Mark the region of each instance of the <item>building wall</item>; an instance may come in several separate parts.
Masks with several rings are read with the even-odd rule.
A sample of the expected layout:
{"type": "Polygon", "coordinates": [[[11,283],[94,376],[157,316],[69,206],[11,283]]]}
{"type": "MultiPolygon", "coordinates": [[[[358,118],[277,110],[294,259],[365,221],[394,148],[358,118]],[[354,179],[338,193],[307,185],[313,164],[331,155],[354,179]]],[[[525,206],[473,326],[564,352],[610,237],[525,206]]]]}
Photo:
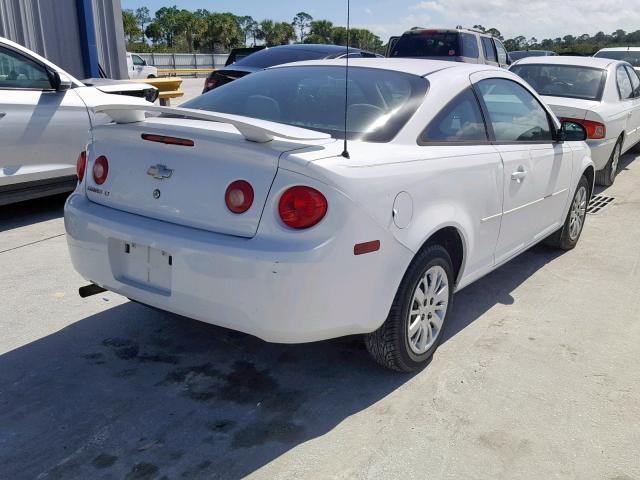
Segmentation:
{"type": "MultiPolygon", "coordinates": [[[[4,37],[21,44],[43,56],[78,78],[85,78],[90,75],[85,69],[81,41],[80,22],[78,4],[81,0],[0,0],[0,36],[4,37]]],[[[127,78],[124,32],[122,26],[120,0],[92,0],[98,58],[107,75],[112,78],[127,78]]]]}

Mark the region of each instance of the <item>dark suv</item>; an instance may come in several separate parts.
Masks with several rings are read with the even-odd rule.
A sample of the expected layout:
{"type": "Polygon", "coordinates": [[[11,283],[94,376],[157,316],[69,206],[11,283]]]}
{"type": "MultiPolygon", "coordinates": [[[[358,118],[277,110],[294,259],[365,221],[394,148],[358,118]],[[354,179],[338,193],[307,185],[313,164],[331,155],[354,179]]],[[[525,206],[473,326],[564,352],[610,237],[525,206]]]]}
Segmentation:
{"type": "Polygon", "coordinates": [[[507,68],[511,62],[504,46],[499,40],[488,34],[473,30],[460,28],[452,29],[433,29],[415,28],[405,32],[401,37],[391,37],[387,53],[387,57],[398,58],[408,57],[413,58],[424,58],[493,65],[507,68]]]}

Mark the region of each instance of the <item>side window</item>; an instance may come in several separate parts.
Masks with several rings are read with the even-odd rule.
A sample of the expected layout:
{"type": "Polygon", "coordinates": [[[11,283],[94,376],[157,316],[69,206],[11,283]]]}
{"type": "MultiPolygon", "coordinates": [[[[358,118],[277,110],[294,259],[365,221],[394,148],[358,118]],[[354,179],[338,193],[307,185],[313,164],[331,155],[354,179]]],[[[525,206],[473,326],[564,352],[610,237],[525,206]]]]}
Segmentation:
{"type": "Polygon", "coordinates": [[[488,37],[481,37],[484,55],[487,61],[496,62],[498,61],[495,52],[492,40],[488,37]]]}
{"type": "Polygon", "coordinates": [[[51,84],[47,72],[43,66],[12,50],[0,47],[0,89],[52,89],[51,84]]]}
{"type": "Polygon", "coordinates": [[[501,65],[503,65],[507,64],[507,54],[506,50],[502,44],[501,42],[496,39],[493,39],[496,48],[498,61],[501,65]]]}
{"type": "Polygon", "coordinates": [[[455,98],[438,113],[423,132],[420,138],[420,142],[487,142],[487,135],[485,125],[477,99],[471,89],[467,89],[455,98]]]}
{"type": "Polygon", "coordinates": [[[640,79],[638,76],[637,72],[631,67],[627,65],[625,67],[629,76],[631,80],[633,92],[633,96],[636,97],[640,97],[640,79]]]}
{"type": "Polygon", "coordinates": [[[633,90],[630,79],[623,65],[619,65],[616,70],[616,77],[619,94],[621,100],[629,99],[633,97],[633,90]]]}
{"type": "Polygon", "coordinates": [[[478,89],[489,114],[489,119],[495,138],[496,142],[529,142],[552,141],[553,137],[549,119],[546,111],[531,93],[515,81],[497,78],[493,78],[477,82],[478,89]]]}
{"type": "Polygon", "coordinates": [[[462,33],[462,54],[464,57],[475,58],[477,59],[479,56],[479,51],[477,41],[475,35],[470,34],[466,33],[462,33]]]}
{"type": "Polygon", "coordinates": [[[144,62],[142,58],[137,55],[132,55],[132,60],[134,65],[139,66],[143,66],[144,64],[144,62]]]}

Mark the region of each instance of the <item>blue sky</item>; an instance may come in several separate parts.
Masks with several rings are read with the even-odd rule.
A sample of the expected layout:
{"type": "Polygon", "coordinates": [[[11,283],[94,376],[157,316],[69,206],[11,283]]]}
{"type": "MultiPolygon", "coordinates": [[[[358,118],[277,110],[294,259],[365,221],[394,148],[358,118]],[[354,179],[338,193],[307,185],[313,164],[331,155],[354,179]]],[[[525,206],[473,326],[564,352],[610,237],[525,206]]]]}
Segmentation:
{"type": "MultiPolygon", "coordinates": [[[[377,0],[351,0],[351,17],[353,26],[368,28],[385,40],[389,37],[414,26],[454,27],[459,24],[470,27],[476,24],[497,28],[508,38],[519,34],[539,39],[561,37],[567,34],[578,35],[584,33],[593,34],[600,30],[610,33],[619,28],[629,31],[640,29],[640,10],[637,6],[637,0],[602,0],[586,2],[581,0],[377,0]]],[[[192,10],[203,8],[213,11],[229,11],[237,15],[250,15],[258,21],[268,18],[278,21],[290,21],[297,12],[305,11],[317,19],[327,19],[339,24],[346,24],[346,0],[301,1],[282,0],[121,0],[122,8],[134,9],[140,6],[147,6],[153,14],[159,7],[175,5],[192,10]]]]}

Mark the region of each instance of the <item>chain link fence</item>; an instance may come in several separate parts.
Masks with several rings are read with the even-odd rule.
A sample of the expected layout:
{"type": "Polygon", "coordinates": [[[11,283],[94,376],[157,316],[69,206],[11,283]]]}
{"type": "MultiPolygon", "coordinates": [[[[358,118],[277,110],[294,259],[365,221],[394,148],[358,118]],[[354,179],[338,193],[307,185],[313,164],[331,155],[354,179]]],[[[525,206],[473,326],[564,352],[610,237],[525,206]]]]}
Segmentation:
{"type": "MultiPolygon", "coordinates": [[[[154,66],[161,70],[160,74],[167,75],[173,74],[170,70],[199,70],[208,71],[212,69],[216,69],[223,68],[228,57],[228,54],[216,54],[162,53],[135,53],[147,62],[148,65],[154,66]],[[168,72],[162,72],[162,70],[169,70],[168,72]]],[[[192,75],[198,75],[199,72],[193,71],[192,75]]]]}

